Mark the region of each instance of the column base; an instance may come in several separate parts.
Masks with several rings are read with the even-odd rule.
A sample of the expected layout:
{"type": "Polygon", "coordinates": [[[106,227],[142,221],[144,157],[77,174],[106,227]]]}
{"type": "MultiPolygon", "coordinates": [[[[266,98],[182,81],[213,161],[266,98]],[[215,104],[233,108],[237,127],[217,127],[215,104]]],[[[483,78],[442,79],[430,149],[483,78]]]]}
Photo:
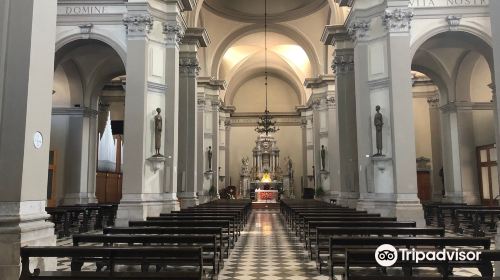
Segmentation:
{"type": "Polygon", "coordinates": [[[196,193],[194,192],[181,192],[177,194],[180,204],[180,208],[183,209],[191,207],[193,207],[199,204],[199,201],[196,193]]]}
{"type": "Polygon", "coordinates": [[[202,204],[207,203],[209,202],[217,199],[217,196],[215,196],[215,197],[208,194],[208,191],[206,191],[201,194],[198,195],[198,204],[202,204]]]}
{"type": "Polygon", "coordinates": [[[384,217],[396,217],[398,221],[414,221],[417,223],[417,227],[425,227],[425,220],[422,206],[416,195],[371,194],[370,196],[365,196],[361,197],[357,205],[357,210],[365,210],[369,213],[377,213],[384,217]]]}
{"type": "Polygon", "coordinates": [[[162,213],[167,213],[179,209],[179,203],[175,193],[171,194],[144,194],[134,195],[136,194],[123,195],[118,208],[115,226],[128,226],[128,222],[134,220],[144,221],[149,216],[158,216],[162,213]]]}
{"type": "MultiPolygon", "coordinates": [[[[56,237],[54,233],[54,227],[53,223],[44,221],[49,217],[45,211],[46,201],[27,201],[25,202],[1,202],[0,207],[0,248],[2,248],[2,253],[0,256],[0,279],[11,280],[15,280],[19,279],[20,271],[20,248],[26,246],[56,246],[56,237]]],[[[55,258],[30,258],[30,269],[39,268],[42,270],[56,270],[57,262],[55,258]]]]}
{"type": "Polygon", "coordinates": [[[481,200],[478,194],[473,192],[447,192],[445,196],[442,200],[443,202],[452,203],[465,203],[473,205],[477,204],[481,204],[481,200]]]}
{"type": "Polygon", "coordinates": [[[70,193],[65,195],[63,201],[63,205],[87,204],[92,203],[98,203],[97,199],[93,193],[82,192],[80,193],[70,193]]]}
{"type": "Polygon", "coordinates": [[[337,200],[337,204],[341,206],[352,208],[357,208],[357,206],[359,198],[359,193],[355,192],[341,192],[337,200]]]}

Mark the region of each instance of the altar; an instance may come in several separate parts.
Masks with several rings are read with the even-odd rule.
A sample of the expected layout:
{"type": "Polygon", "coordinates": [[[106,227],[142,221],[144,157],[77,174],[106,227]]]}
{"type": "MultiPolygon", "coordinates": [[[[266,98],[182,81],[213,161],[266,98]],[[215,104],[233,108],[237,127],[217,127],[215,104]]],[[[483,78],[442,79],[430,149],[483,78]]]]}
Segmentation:
{"type": "Polygon", "coordinates": [[[260,203],[276,203],[278,198],[279,193],[278,190],[263,190],[257,189],[259,190],[255,190],[257,202],[260,203]]]}

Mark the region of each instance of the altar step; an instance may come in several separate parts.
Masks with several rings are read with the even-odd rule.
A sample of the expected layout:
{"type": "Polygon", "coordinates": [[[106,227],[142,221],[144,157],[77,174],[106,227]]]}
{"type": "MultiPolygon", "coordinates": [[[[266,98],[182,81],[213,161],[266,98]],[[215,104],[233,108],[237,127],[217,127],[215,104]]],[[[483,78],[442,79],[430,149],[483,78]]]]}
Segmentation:
{"type": "Polygon", "coordinates": [[[253,202],[252,205],[252,209],[255,210],[275,210],[279,210],[280,206],[280,204],[276,202],[274,203],[267,203],[257,202],[253,202]]]}

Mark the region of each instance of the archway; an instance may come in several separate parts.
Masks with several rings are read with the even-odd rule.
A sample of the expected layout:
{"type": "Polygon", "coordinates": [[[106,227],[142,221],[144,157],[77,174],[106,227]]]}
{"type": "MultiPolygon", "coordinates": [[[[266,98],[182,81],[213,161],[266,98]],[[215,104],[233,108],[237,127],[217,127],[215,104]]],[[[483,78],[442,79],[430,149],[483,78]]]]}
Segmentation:
{"type": "MultiPolygon", "coordinates": [[[[52,105],[51,153],[55,164],[53,176],[53,188],[48,193],[49,203],[53,206],[60,204],[75,204],[95,202],[98,133],[98,124],[106,114],[101,112],[108,109],[105,105],[119,104],[124,102],[124,90],[110,94],[108,88],[116,84],[116,77],[122,77],[125,73],[125,68],[122,59],[114,48],[102,41],[90,39],[73,40],[56,51],[54,71],[54,87],[52,105]]],[[[124,110],[115,105],[110,107],[112,117],[117,117],[118,122],[124,110]]]]}
{"type": "Polygon", "coordinates": [[[491,89],[489,87],[492,81],[492,66],[487,61],[493,61],[491,49],[486,41],[468,32],[453,32],[449,31],[434,35],[421,44],[415,51],[412,63],[416,84],[425,84],[431,93],[425,96],[428,100],[427,104],[414,99],[417,158],[419,153],[430,155],[431,182],[433,199],[454,202],[478,203],[481,201],[487,203],[499,193],[497,180],[489,180],[482,188],[482,178],[497,178],[496,168],[487,168],[483,176],[478,159],[478,148],[495,144],[495,128],[491,89]],[[425,139],[423,130],[429,131],[430,139],[425,139]],[[427,111],[429,119],[418,117],[427,111]]]}

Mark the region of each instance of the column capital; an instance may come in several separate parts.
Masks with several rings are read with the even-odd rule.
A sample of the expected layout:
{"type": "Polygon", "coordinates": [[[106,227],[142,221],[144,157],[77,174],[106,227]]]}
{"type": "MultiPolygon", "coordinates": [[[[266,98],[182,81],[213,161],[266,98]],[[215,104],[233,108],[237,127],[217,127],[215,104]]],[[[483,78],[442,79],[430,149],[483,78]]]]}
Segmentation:
{"type": "Polygon", "coordinates": [[[408,32],[411,28],[411,21],[414,15],[413,10],[408,8],[396,8],[394,9],[386,9],[382,17],[382,23],[387,31],[390,33],[403,33],[408,32]]]}
{"type": "Polygon", "coordinates": [[[180,52],[181,56],[179,59],[179,70],[181,74],[187,74],[191,76],[198,76],[200,68],[198,59],[195,54],[195,56],[183,56],[184,52],[180,52]]]}
{"type": "Polygon", "coordinates": [[[366,37],[367,33],[370,29],[370,20],[353,20],[355,21],[350,22],[347,28],[347,31],[348,35],[351,39],[351,41],[357,41],[365,37],[366,37]]]}
{"type": "Polygon", "coordinates": [[[152,16],[148,13],[141,14],[126,14],[123,19],[123,22],[126,27],[128,37],[144,37],[148,35],[152,30],[154,21],[152,16]]]}
{"type": "Polygon", "coordinates": [[[440,100],[439,95],[433,95],[435,96],[431,96],[427,98],[427,102],[428,102],[430,108],[439,108],[439,104],[440,100]]]}
{"type": "Polygon", "coordinates": [[[163,26],[163,32],[165,35],[165,43],[168,45],[173,45],[178,46],[184,36],[185,32],[185,28],[180,24],[176,22],[165,22],[163,26]]]}
{"type": "Polygon", "coordinates": [[[332,62],[332,66],[331,67],[334,73],[339,74],[341,74],[354,71],[354,54],[352,53],[336,53],[332,62]]]}

